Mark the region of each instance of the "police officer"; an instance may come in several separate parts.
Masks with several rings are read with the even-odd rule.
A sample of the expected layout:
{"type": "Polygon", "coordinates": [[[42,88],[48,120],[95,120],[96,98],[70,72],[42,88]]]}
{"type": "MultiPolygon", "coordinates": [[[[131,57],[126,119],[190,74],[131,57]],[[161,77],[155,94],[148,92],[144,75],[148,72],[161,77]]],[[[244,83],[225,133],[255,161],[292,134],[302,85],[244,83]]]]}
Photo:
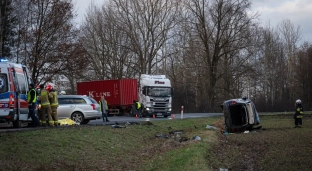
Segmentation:
{"type": "Polygon", "coordinates": [[[142,118],[141,111],[141,106],[140,102],[139,102],[135,100],[133,100],[134,105],[137,112],[140,118],[141,116],[142,118]]]}
{"type": "Polygon", "coordinates": [[[297,99],[296,102],[296,109],[294,117],[295,121],[295,125],[294,128],[298,128],[297,127],[301,128],[302,124],[302,122],[303,108],[302,103],[300,99],[297,99]]]}
{"type": "Polygon", "coordinates": [[[41,94],[38,98],[38,100],[42,101],[41,102],[41,109],[40,107],[41,113],[42,111],[41,117],[40,119],[43,126],[45,126],[47,125],[46,120],[46,114],[48,117],[48,122],[49,126],[53,126],[54,125],[54,121],[52,120],[51,113],[51,108],[49,100],[49,98],[52,98],[48,91],[45,88],[44,90],[44,85],[42,84],[40,86],[41,90],[41,94]]]}
{"type": "Polygon", "coordinates": [[[34,84],[30,84],[29,86],[29,90],[27,96],[28,105],[29,111],[29,116],[32,120],[32,126],[36,127],[41,125],[40,124],[40,123],[36,115],[35,116],[36,103],[37,99],[36,94],[36,90],[34,88],[34,84]]]}
{"type": "Polygon", "coordinates": [[[58,126],[58,114],[57,116],[58,101],[57,92],[55,91],[51,85],[48,85],[46,88],[49,92],[51,98],[49,99],[52,113],[51,113],[53,121],[54,126],[58,126]]]}

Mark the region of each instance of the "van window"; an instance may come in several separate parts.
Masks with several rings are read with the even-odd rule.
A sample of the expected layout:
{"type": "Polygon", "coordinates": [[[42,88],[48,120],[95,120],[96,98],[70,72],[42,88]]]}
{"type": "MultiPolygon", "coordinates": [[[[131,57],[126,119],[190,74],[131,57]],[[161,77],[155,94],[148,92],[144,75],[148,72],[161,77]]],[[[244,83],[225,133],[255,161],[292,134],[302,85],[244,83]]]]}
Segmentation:
{"type": "Polygon", "coordinates": [[[8,91],[8,87],[7,74],[1,73],[0,74],[0,93],[3,93],[8,91]]]}
{"type": "Polygon", "coordinates": [[[22,94],[26,94],[26,85],[27,83],[25,79],[25,76],[20,74],[16,74],[19,87],[20,91],[22,94]]]}

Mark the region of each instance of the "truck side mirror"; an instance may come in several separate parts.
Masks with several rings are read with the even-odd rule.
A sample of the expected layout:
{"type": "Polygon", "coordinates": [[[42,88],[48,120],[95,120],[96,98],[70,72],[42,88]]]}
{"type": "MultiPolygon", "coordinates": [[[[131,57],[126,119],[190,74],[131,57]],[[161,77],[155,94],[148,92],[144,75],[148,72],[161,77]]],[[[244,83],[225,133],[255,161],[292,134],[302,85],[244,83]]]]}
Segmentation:
{"type": "Polygon", "coordinates": [[[174,93],[172,92],[174,92],[174,88],[171,88],[171,95],[172,97],[174,93]]]}

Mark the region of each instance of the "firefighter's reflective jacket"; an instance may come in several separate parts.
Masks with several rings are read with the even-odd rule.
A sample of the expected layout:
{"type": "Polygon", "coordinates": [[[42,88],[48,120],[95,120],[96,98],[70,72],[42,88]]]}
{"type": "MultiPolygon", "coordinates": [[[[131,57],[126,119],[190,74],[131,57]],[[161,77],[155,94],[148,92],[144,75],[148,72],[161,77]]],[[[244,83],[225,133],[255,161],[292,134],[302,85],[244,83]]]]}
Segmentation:
{"type": "Polygon", "coordinates": [[[58,107],[58,103],[57,92],[53,91],[52,91],[49,93],[51,98],[50,97],[50,101],[51,107],[55,107],[54,106],[58,107]]]}
{"type": "Polygon", "coordinates": [[[303,113],[303,109],[302,105],[298,105],[296,109],[295,117],[298,118],[302,118],[303,113]]]}
{"type": "Polygon", "coordinates": [[[41,103],[41,107],[47,106],[50,105],[49,98],[52,98],[48,91],[44,89],[42,89],[41,92],[41,94],[38,98],[39,101],[40,99],[41,103]]]}

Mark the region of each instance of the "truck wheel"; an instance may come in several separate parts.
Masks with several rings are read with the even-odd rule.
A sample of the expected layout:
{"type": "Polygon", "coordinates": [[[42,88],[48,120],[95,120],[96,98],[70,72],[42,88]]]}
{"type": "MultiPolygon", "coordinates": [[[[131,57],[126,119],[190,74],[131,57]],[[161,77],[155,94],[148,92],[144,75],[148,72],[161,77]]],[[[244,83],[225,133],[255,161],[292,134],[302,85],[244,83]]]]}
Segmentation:
{"type": "Polygon", "coordinates": [[[169,115],[164,115],[164,118],[167,118],[168,116],[169,115]]]}
{"type": "Polygon", "coordinates": [[[19,119],[18,121],[14,121],[13,123],[13,127],[16,128],[21,128],[21,121],[19,119]]]}
{"type": "Polygon", "coordinates": [[[82,124],[83,124],[84,120],[85,120],[83,114],[79,112],[75,112],[71,115],[71,119],[76,122],[82,124]]]}

